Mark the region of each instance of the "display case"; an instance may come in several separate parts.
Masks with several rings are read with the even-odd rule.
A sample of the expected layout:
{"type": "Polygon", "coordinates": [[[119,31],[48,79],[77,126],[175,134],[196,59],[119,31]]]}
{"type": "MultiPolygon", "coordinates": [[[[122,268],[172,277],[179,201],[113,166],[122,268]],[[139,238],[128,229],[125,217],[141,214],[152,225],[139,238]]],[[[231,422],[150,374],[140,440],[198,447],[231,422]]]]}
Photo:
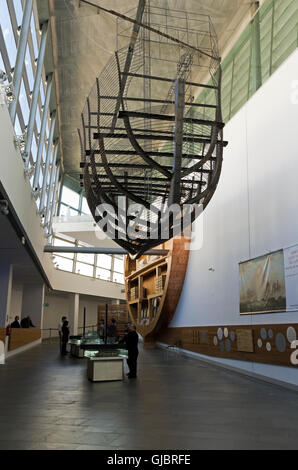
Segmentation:
{"type": "Polygon", "coordinates": [[[85,336],[74,336],[70,337],[69,342],[72,356],[79,358],[84,358],[85,356],[88,360],[87,367],[87,375],[88,379],[94,382],[107,381],[120,381],[124,379],[123,370],[124,368],[123,361],[128,358],[127,350],[121,345],[113,343],[114,344],[105,343],[103,339],[101,339],[97,333],[90,332],[85,336]]]}
{"type": "Polygon", "coordinates": [[[128,357],[128,353],[126,349],[119,349],[119,345],[117,349],[102,349],[98,351],[85,350],[84,357],[91,358],[102,358],[113,357],[111,358],[117,357],[125,359],[129,358],[128,357]]]}
{"type": "Polygon", "coordinates": [[[122,381],[124,377],[124,364],[123,366],[124,357],[119,355],[112,356],[101,356],[91,357],[88,359],[87,372],[88,379],[93,382],[112,381],[122,381]]]}
{"type": "Polygon", "coordinates": [[[70,337],[68,343],[70,346],[70,352],[73,357],[79,358],[83,358],[84,356],[84,352],[85,351],[81,350],[82,337],[80,336],[78,337],[70,337]]]}
{"type": "Polygon", "coordinates": [[[98,350],[104,345],[104,341],[99,337],[98,333],[90,332],[85,336],[70,336],[68,343],[70,346],[70,352],[73,357],[80,358],[86,357],[85,353],[90,349],[91,351],[98,350]]]}

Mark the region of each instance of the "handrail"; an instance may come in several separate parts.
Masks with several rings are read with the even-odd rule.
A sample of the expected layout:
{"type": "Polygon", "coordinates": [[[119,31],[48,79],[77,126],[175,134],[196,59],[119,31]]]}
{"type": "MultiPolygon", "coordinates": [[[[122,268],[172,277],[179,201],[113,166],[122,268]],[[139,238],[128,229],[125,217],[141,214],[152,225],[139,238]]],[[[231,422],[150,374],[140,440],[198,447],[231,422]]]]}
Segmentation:
{"type": "MultiPolygon", "coordinates": [[[[50,331],[50,330],[54,331],[58,331],[58,328],[43,328],[42,331],[50,331]]],[[[97,327],[98,325],[96,324],[94,325],[86,325],[85,329],[86,328],[97,327]]],[[[77,328],[81,329],[84,327],[79,327],[77,328]]]]}
{"type": "MultiPolygon", "coordinates": [[[[49,339],[50,338],[52,337],[52,331],[57,332],[59,331],[58,328],[44,328],[40,330],[43,332],[49,331],[50,333],[49,339]]],[[[93,325],[89,325],[85,326],[85,329],[90,329],[94,330],[96,328],[97,331],[99,324],[95,324],[93,325]]],[[[128,322],[117,322],[117,323],[119,326],[124,325],[128,322]]],[[[79,330],[83,330],[84,328],[83,326],[79,326],[78,329],[79,330]]]]}

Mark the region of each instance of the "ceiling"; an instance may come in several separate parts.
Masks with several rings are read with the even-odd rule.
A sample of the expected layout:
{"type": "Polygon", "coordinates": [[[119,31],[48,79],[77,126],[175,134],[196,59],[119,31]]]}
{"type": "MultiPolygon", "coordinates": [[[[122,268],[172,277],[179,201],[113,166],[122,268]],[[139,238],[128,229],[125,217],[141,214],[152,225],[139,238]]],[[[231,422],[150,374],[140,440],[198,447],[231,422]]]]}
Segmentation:
{"type": "MultiPolygon", "coordinates": [[[[88,6],[84,5],[77,0],[48,0],[48,5],[43,1],[43,6],[39,8],[39,13],[44,16],[48,13],[51,19],[53,55],[57,86],[57,101],[59,109],[59,122],[61,138],[61,148],[65,172],[75,178],[79,179],[81,157],[77,130],[86,99],[98,76],[116,50],[116,17],[88,6]]],[[[167,6],[171,9],[183,10],[210,15],[219,39],[220,54],[222,53],[250,9],[250,1],[241,0],[151,0],[151,4],[167,6]]],[[[94,3],[121,13],[125,13],[138,5],[138,0],[93,0],[94,3]]]]}

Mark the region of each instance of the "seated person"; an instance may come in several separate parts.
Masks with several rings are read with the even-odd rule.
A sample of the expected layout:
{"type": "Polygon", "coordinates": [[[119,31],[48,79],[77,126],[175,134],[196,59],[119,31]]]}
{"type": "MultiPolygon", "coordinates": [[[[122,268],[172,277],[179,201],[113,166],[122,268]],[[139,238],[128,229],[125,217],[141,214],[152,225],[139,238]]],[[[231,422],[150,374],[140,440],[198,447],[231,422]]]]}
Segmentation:
{"type": "Polygon", "coordinates": [[[21,321],[21,327],[24,328],[31,328],[29,327],[35,328],[35,327],[32,322],[30,316],[26,316],[28,317],[24,317],[21,321]]]}
{"type": "Polygon", "coordinates": [[[21,326],[19,320],[19,316],[16,316],[14,322],[11,323],[11,328],[21,328],[21,326]]]}

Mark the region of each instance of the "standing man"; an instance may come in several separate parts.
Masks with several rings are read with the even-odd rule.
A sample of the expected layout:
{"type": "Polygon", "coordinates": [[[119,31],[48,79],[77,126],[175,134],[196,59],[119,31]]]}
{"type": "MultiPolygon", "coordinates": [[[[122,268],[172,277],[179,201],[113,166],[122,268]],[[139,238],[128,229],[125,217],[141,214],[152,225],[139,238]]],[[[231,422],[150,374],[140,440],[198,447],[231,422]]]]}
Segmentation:
{"type": "Polygon", "coordinates": [[[68,321],[65,320],[62,327],[61,344],[62,345],[61,349],[61,353],[62,355],[66,355],[67,353],[66,349],[69,338],[69,334],[68,321]]]}
{"type": "Polygon", "coordinates": [[[105,338],[105,324],[103,320],[102,319],[98,328],[99,338],[102,340],[106,339],[105,338]]]}
{"type": "Polygon", "coordinates": [[[138,334],[136,330],[136,326],[135,325],[131,325],[128,327],[129,331],[126,336],[125,336],[121,342],[125,343],[127,347],[128,351],[128,355],[127,364],[128,364],[129,370],[128,378],[132,379],[137,377],[137,360],[139,352],[138,351],[138,343],[139,339],[138,334]]]}
{"type": "Polygon", "coordinates": [[[65,316],[63,316],[60,323],[58,325],[59,339],[60,353],[62,353],[62,328],[64,323],[67,319],[67,317],[65,316]]]}
{"type": "Polygon", "coordinates": [[[116,320],[113,318],[112,317],[111,323],[108,327],[108,331],[107,335],[109,339],[109,343],[112,344],[113,344],[118,340],[117,325],[116,320]]]}

